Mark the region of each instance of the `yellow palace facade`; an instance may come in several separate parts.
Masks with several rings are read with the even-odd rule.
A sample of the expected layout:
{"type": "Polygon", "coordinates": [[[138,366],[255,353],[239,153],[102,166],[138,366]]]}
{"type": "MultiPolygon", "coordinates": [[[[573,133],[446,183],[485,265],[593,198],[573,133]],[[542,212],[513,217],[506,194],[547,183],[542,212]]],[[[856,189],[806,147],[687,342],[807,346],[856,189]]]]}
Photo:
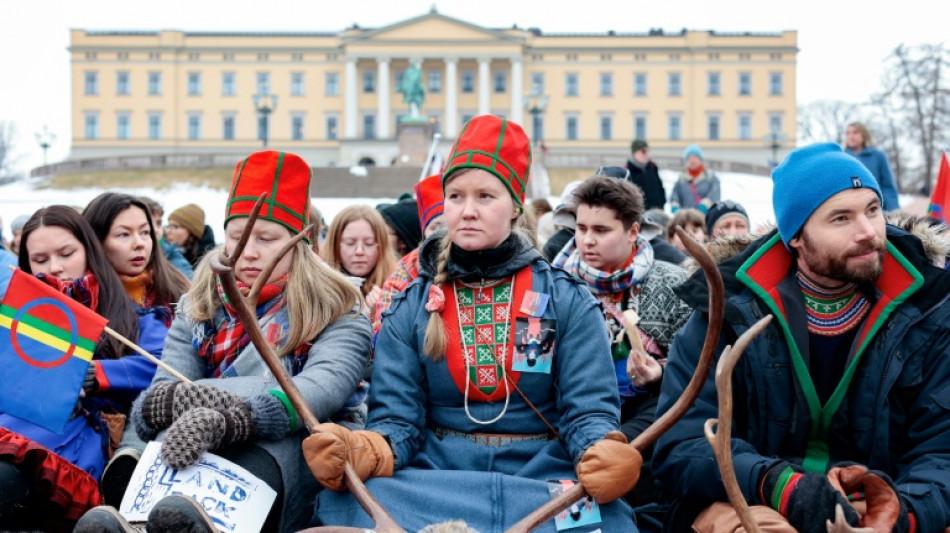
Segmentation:
{"type": "Polygon", "coordinates": [[[763,164],[771,157],[770,139],[790,148],[796,132],[796,32],[724,34],[710,31],[624,33],[612,31],[596,34],[549,34],[537,29],[483,27],[433,12],[375,29],[353,28],[330,32],[231,33],[166,30],[152,32],[72,30],[70,47],[72,78],[72,159],[151,154],[244,154],[267,143],[270,147],[295,151],[315,165],[351,165],[362,159],[384,166],[396,160],[399,120],[409,112],[397,87],[410,64],[420,63],[425,94],[422,113],[442,136],[445,152],[461,124],[475,114],[494,113],[523,124],[531,138],[544,141],[550,163],[567,165],[595,154],[623,159],[633,138],[647,138],[656,155],[679,155],[687,144],[698,143],[709,157],[763,164]]]}

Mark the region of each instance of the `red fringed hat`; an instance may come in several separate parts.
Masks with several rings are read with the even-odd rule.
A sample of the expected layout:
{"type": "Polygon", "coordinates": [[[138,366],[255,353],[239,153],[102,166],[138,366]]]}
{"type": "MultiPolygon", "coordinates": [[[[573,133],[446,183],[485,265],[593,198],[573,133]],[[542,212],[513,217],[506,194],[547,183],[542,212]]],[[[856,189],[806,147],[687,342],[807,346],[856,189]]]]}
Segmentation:
{"type": "Polygon", "coordinates": [[[442,179],[441,174],[434,174],[418,182],[414,187],[418,211],[421,230],[425,233],[426,228],[433,219],[443,214],[444,197],[442,187],[442,179]]]}
{"type": "Polygon", "coordinates": [[[494,115],[482,115],[473,118],[464,125],[458,135],[457,140],[446,162],[444,176],[450,176],[452,172],[464,168],[478,168],[492,173],[504,183],[519,207],[523,205],[531,161],[530,142],[520,125],[494,115]]]}
{"type": "Polygon", "coordinates": [[[237,164],[233,177],[226,209],[225,225],[233,218],[248,217],[261,193],[267,192],[259,217],[285,226],[294,234],[299,233],[309,222],[311,170],[309,164],[296,154],[274,151],[260,151],[252,154],[237,164]]]}

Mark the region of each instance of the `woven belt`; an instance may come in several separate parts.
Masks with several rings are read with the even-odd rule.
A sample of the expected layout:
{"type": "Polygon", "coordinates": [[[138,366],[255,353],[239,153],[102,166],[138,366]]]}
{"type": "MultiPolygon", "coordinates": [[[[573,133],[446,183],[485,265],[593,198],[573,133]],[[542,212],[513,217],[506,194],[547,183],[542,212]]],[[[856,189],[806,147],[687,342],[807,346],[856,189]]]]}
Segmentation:
{"type": "Polygon", "coordinates": [[[518,434],[504,433],[499,434],[491,433],[468,433],[455,430],[438,425],[433,425],[428,426],[431,431],[439,437],[452,436],[466,439],[481,445],[492,446],[502,446],[516,442],[527,441],[542,441],[553,440],[555,437],[549,433],[518,434]]]}

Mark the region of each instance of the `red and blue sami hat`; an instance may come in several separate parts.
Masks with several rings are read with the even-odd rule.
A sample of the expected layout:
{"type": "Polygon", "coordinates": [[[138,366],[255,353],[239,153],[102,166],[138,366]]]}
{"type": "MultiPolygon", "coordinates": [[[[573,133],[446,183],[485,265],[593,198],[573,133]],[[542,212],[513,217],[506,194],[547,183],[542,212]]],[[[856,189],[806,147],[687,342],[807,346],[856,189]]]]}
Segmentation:
{"type": "Polygon", "coordinates": [[[425,233],[426,228],[433,219],[443,214],[444,202],[444,196],[442,186],[442,174],[434,174],[423,179],[414,186],[421,230],[425,233]]]}
{"type": "Polygon", "coordinates": [[[248,217],[261,193],[267,193],[259,218],[271,221],[282,225],[295,234],[299,233],[309,222],[311,169],[308,163],[295,154],[275,151],[260,151],[252,154],[236,165],[226,209],[225,225],[233,218],[248,217]]]}
{"type": "Polygon", "coordinates": [[[471,119],[462,128],[447,160],[443,177],[450,177],[454,171],[465,168],[477,168],[490,172],[502,181],[519,207],[523,206],[531,162],[531,152],[529,139],[520,125],[494,115],[481,115],[471,119]]]}

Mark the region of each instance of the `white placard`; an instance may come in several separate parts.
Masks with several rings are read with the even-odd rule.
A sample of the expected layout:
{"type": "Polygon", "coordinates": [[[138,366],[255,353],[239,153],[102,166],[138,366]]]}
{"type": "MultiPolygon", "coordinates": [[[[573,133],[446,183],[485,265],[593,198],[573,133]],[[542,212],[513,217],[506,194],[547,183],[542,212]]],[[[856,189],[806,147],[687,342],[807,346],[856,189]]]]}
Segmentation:
{"type": "Polygon", "coordinates": [[[227,533],[255,533],[259,532],[276,497],[276,492],[265,483],[234,463],[210,453],[204,453],[196,465],[180,470],[175,470],[162,463],[160,456],[161,442],[150,442],[145,448],[121,503],[120,512],[129,522],[145,522],[153,506],[164,497],[173,494],[181,494],[194,498],[211,517],[220,531],[227,533]]]}

